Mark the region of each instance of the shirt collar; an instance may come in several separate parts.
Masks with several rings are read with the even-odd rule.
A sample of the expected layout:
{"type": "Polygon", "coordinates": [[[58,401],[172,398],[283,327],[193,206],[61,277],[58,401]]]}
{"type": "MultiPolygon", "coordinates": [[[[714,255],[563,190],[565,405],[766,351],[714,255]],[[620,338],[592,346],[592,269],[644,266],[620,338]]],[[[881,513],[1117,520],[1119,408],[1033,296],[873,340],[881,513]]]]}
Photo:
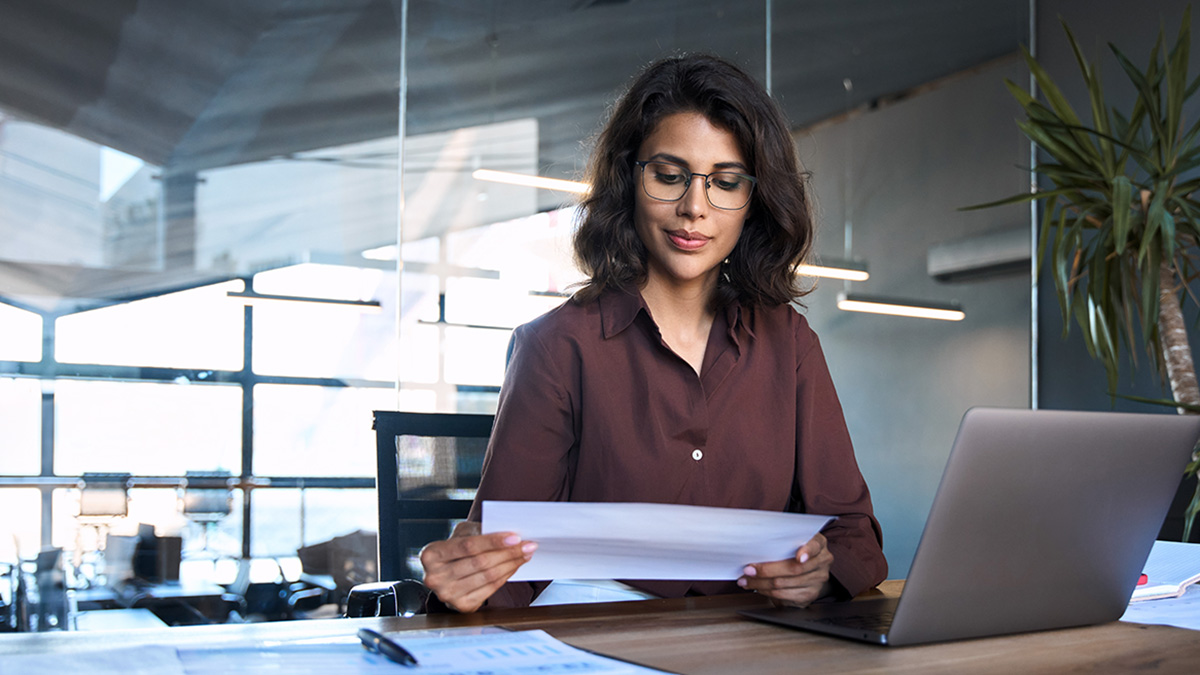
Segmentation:
{"type": "MultiPolygon", "coordinates": [[[[640,313],[644,311],[649,318],[649,311],[640,293],[611,289],[601,294],[597,300],[600,312],[603,338],[608,339],[621,333],[631,325],[640,313]]],[[[742,307],[740,303],[735,302],[724,309],[730,339],[740,349],[739,333],[743,330],[749,338],[755,338],[752,323],[753,312],[742,307]]]]}
{"type": "Polygon", "coordinates": [[[602,293],[597,300],[600,312],[603,338],[608,339],[618,335],[631,325],[639,313],[644,310],[649,316],[649,312],[639,292],[629,292],[617,289],[610,289],[602,293]]]}

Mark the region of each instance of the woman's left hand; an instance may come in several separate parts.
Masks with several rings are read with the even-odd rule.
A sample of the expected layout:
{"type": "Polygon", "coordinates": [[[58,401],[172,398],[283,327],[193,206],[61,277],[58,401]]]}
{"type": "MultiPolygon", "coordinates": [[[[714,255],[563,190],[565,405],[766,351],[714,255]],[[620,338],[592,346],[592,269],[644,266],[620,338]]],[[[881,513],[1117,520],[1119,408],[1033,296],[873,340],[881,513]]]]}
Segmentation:
{"type": "Polygon", "coordinates": [[[834,558],[827,548],[825,537],[819,533],[798,549],[793,559],[747,565],[737,582],[739,586],[754,591],[771,598],[775,604],[802,607],[831,592],[830,569],[834,558]]]}

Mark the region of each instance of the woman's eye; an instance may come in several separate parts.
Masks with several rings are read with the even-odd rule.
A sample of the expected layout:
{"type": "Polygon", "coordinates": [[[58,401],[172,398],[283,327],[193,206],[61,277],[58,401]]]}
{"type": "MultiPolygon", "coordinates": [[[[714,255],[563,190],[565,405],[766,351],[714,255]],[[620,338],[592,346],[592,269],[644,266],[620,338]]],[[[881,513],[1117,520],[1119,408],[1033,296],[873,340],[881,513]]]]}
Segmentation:
{"type": "Polygon", "coordinates": [[[711,183],[719,189],[726,191],[737,191],[744,187],[745,181],[739,176],[735,174],[718,174],[713,176],[711,183]]]}
{"type": "Polygon", "coordinates": [[[683,173],[661,172],[662,171],[655,173],[656,180],[662,183],[670,185],[681,183],[685,181],[685,177],[683,173]]]}

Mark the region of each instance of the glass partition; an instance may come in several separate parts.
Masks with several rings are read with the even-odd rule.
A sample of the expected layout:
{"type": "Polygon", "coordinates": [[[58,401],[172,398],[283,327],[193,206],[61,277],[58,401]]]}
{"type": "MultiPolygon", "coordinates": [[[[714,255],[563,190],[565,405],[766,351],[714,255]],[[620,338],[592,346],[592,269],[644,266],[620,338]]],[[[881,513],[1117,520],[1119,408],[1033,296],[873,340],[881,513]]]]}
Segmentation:
{"type": "MultiPolygon", "coordinates": [[[[974,325],[989,334],[871,325],[869,330],[836,315],[839,283],[808,297],[810,320],[825,337],[855,440],[865,439],[864,470],[871,481],[892,458],[868,412],[888,409],[899,384],[932,379],[909,371],[871,340],[958,356],[956,363],[987,363],[985,380],[1003,391],[986,402],[1010,403],[1023,384],[975,345],[1021,359],[1023,296],[1009,286],[940,287],[924,271],[925,248],[943,239],[1007,224],[976,214],[965,227],[956,207],[1020,190],[980,193],[980,185],[1006,184],[983,162],[962,164],[960,154],[993,159],[1005,169],[1029,161],[999,96],[979,82],[1010,72],[1029,6],[1016,0],[978,2],[970,11],[942,1],[862,4],[673,0],[470,3],[435,0],[316,0],[301,12],[288,3],[27,3],[0,23],[0,496],[21,514],[0,524],[0,543],[19,536],[21,556],[45,546],[94,550],[99,544],[77,532],[96,530],[77,518],[77,493],[85,473],[128,474],[129,520],[143,519],[165,535],[180,532],[187,552],[210,547],[221,556],[290,556],[299,547],[374,527],[370,489],[375,478],[371,410],[495,412],[512,329],[563,302],[580,278],[570,252],[577,193],[496,182],[496,174],[580,180],[593,136],[611,104],[646,62],[674,53],[710,52],[733,60],[770,86],[796,126],[795,137],[807,168],[814,172],[822,253],[841,254],[844,226],[856,215],[855,252],[870,255],[880,286],[957,296],[989,309],[974,325]],[[175,496],[193,471],[227,471],[234,511],[209,527],[189,526],[175,496]],[[919,88],[959,72],[961,88],[919,88]],[[990,110],[1005,119],[972,130],[990,110]],[[981,100],[967,117],[954,111],[981,100]]],[[[932,409],[954,408],[973,391],[952,366],[930,368],[940,378],[920,387],[932,409]]],[[[18,555],[0,547],[0,564],[18,555]]]]}

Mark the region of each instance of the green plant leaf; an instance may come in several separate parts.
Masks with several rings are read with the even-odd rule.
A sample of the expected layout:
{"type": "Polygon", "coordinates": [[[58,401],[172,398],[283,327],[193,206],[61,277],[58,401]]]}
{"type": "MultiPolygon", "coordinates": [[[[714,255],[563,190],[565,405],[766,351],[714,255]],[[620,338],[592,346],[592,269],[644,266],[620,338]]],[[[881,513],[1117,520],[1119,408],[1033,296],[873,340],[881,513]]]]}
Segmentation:
{"type": "Polygon", "coordinates": [[[1200,405],[1178,402],[1171,399],[1155,399],[1141,396],[1117,394],[1111,389],[1108,396],[1148,404],[1159,405],[1172,408],[1182,408],[1194,413],[1200,413],[1200,405]]]}
{"type": "MultiPolygon", "coordinates": [[[[1198,482],[1191,500],[1184,514],[1184,524],[1182,536],[1182,541],[1187,542],[1191,540],[1191,532],[1197,515],[1200,514],[1200,482],[1198,482]]],[[[1192,462],[1185,470],[1185,476],[1197,476],[1197,471],[1196,462],[1192,462]]]]}
{"type": "Polygon", "coordinates": [[[1099,68],[1092,68],[1084,57],[1073,34],[1064,21],[1063,27],[1088,90],[1094,128],[1099,141],[1100,153],[1104,163],[1104,174],[1106,178],[1112,177],[1115,171],[1116,157],[1111,141],[1107,136],[1111,127],[1107,108],[1103,94],[1099,68]]]}
{"type": "MultiPolygon", "coordinates": [[[[1175,176],[1188,173],[1200,165],[1200,153],[1194,153],[1194,156],[1188,156],[1185,160],[1177,161],[1173,170],[1170,175],[1175,176]]],[[[1192,190],[1184,189],[1191,183],[1188,183],[1177,186],[1176,190],[1185,195],[1192,190]]]]}
{"type": "Polygon", "coordinates": [[[1039,124],[1030,120],[1017,123],[1018,128],[1035,143],[1061,163],[1081,167],[1101,168],[1098,157],[1089,156],[1087,149],[1095,150],[1088,143],[1081,144],[1069,133],[1063,133],[1069,128],[1065,125],[1059,124],[1039,124]]]}
{"type": "MultiPolygon", "coordinates": [[[[1186,157],[1192,155],[1199,149],[1196,145],[1197,136],[1200,135],[1200,118],[1193,125],[1180,139],[1178,143],[1181,150],[1181,156],[1186,157]]],[[[1191,95],[1185,96],[1185,101],[1189,99],[1191,95]]]]}
{"type": "Polygon", "coordinates": [[[1176,247],[1176,230],[1174,217],[1164,208],[1161,217],[1161,222],[1160,229],[1163,246],[1163,259],[1168,260],[1174,259],[1176,247]]]}
{"type": "Polygon", "coordinates": [[[967,211],[984,209],[998,206],[1031,201],[1039,199],[1056,197],[1060,195],[1064,195],[1075,191],[1075,188],[1065,188],[1031,193],[1024,193],[1016,195],[1000,200],[983,204],[973,205],[959,208],[960,211],[967,211]]]}
{"type": "Polygon", "coordinates": [[[1010,93],[1023,108],[1027,109],[1032,106],[1038,105],[1037,100],[1023,87],[1013,82],[1012,80],[1005,78],[1003,82],[1010,93]]]}
{"type": "Polygon", "coordinates": [[[1200,205],[1194,204],[1187,199],[1179,196],[1174,196],[1169,202],[1171,206],[1178,210],[1179,214],[1183,217],[1183,221],[1177,224],[1177,235],[1195,236],[1200,235],[1200,232],[1196,231],[1197,225],[1200,224],[1200,205]]]}
{"type": "Polygon", "coordinates": [[[1035,80],[1039,90],[1056,113],[1066,122],[1080,125],[1081,121],[1073,108],[1049,75],[1027,50],[1024,45],[1020,46],[1028,67],[1035,80]]]}
{"type": "MultiPolygon", "coordinates": [[[[1022,44],[1021,49],[1031,73],[1040,91],[1057,117],[1067,125],[1082,126],[1082,122],[1066,98],[1048,74],[1022,44]]],[[[1092,158],[1096,161],[1101,161],[1100,151],[1085,138],[1076,137],[1073,144],[1076,152],[1092,158]]],[[[1033,111],[1033,106],[1026,106],[1027,113],[1033,111]]],[[[1038,119],[1031,114],[1031,120],[1038,119]]]]}
{"type": "Polygon", "coordinates": [[[1146,226],[1142,236],[1138,253],[1139,264],[1144,261],[1150,249],[1155,247],[1157,237],[1163,221],[1162,216],[1164,212],[1164,202],[1166,194],[1166,186],[1160,184],[1155,186],[1156,190],[1152,196],[1146,215],[1146,226]]]}
{"type": "Polygon", "coordinates": [[[1150,348],[1157,325],[1159,299],[1158,293],[1159,287],[1159,276],[1158,271],[1161,260],[1160,253],[1161,247],[1152,245],[1149,249],[1147,262],[1141,265],[1140,276],[1142,291],[1140,301],[1143,342],[1150,348]]]}
{"type": "Polygon", "coordinates": [[[1102,308],[1097,305],[1090,294],[1087,299],[1087,311],[1094,347],[1094,355],[1100,359],[1105,368],[1110,389],[1115,389],[1118,381],[1119,365],[1115,357],[1116,349],[1107,319],[1102,308]]]}
{"type": "Polygon", "coordinates": [[[1174,150],[1176,135],[1181,127],[1182,112],[1187,84],[1187,72],[1190,47],[1190,6],[1185,10],[1176,42],[1167,60],[1166,84],[1167,88],[1166,97],[1167,101],[1165,123],[1166,129],[1165,144],[1174,150]]]}
{"type": "Polygon", "coordinates": [[[1121,175],[1113,178],[1112,184],[1113,245],[1116,252],[1120,253],[1125,249],[1132,226],[1131,220],[1132,198],[1132,185],[1127,176],[1121,175]]]}
{"type": "Polygon", "coordinates": [[[1110,277],[1113,289],[1112,294],[1115,314],[1120,314],[1114,320],[1123,328],[1122,332],[1131,356],[1131,365],[1136,369],[1135,308],[1132,286],[1133,275],[1125,273],[1125,261],[1128,256],[1121,255],[1113,258],[1109,263],[1112,269],[1110,277]]]}
{"type": "MultiPolygon", "coordinates": [[[[1084,344],[1087,349],[1089,354],[1093,359],[1097,358],[1095,346],[1091,333],[1090,320],[1087,313],[1086,302],[1074,302],[1072,306],[1075,321],[1080,327],[1084,344]]],[[[1064,335],[1066,334],[1066,330],[1064,326],[1064,335]]]]}
{"type": "Polygon", "coordinates": [[[1152,135],[1156,138],[1163,138],[1162,123],[1159,112],[1159,96],[1156,90],[1160,79],[1157,69],[1157,63],[1158,53],[1161,48],[1161,33],[1152,54],[1150,66],[1145,74],[1139,71],[1135,65],[1114,45],[1110,43],[1110,47],[1120,64],[1139,93],[1138,104],[1135,104],[1135,113],[1140,105],[1148,118],[1152,129],[1152,135]]]}
{"type": "Polygon", "coordinates": [[[1073,251],[1067,243],[1066,211],[1061,209],[1057,212],[1054,241],[1051,248],[1051,268],[1057,291],[1056,295],[1059,301],[1065,335],[1069,329],[1072,310],[1072,294],[1069,281],[1070,275],[1071,258],[1073,251]]]}
{"type": "Polygon", "coordinates": [[[1200,75],[1191,82],[1184,94],[1184,99],[1187,100],[1195,93],[1197,89],[1200,89],[1200,75]]]}
{"type": "Polygon", "coordinates": [[[1047,199],[1044,203],[1042,215],[1040,222],[1040,227],[1038,249],[1037,269],[1040,270],[1043,266],[1050,234],[1057,229],[1053,217],[1055,205],[1058,199],[1047,199]]]}

